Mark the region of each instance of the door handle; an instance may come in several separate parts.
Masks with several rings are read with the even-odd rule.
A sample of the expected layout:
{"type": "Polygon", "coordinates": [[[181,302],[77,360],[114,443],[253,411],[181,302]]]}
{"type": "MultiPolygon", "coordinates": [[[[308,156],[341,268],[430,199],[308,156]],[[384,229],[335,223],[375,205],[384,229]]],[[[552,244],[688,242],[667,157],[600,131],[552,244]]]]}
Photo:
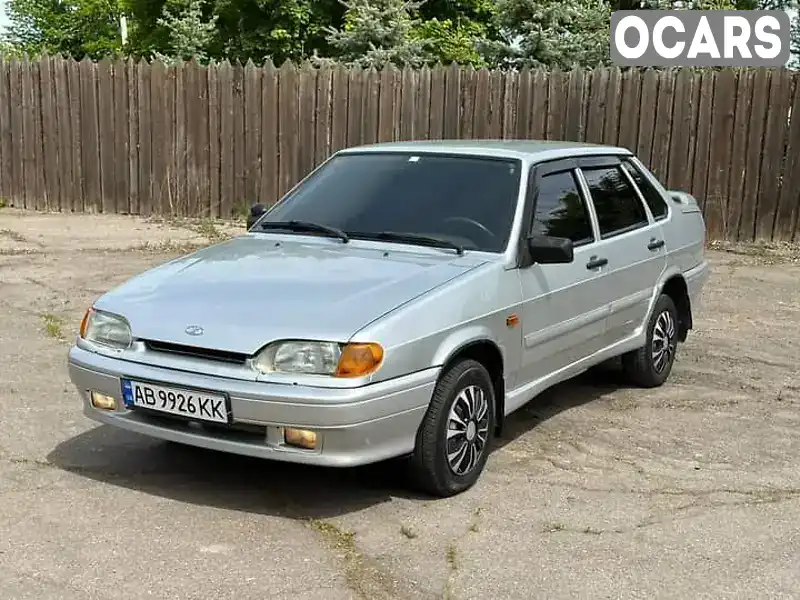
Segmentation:
{"type": "Polygon", "coordinates": [[[607,265],[609,261],[605,258],[600,258],[596,256],[592,256],[586,266],[587,269],[593,269],[607,265]]]}
{"type": "Polygon", "coordinates": [[[658,240],[655,238],[651,238],[651,239],[647,246],[649,250],[653,251],[659,249],[665,245],[665,241],[663,240],[658,240]]]}

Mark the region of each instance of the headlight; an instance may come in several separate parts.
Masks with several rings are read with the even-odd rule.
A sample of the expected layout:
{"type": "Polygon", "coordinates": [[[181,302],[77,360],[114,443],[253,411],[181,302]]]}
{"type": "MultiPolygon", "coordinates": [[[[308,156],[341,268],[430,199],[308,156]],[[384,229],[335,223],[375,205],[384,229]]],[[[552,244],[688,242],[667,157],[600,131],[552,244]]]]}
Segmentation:
{"type": "Polygon", "coordinates": [[[281,372],[288,373],[326,375],[340,377],[355,377],[367,375],[377,370],[383,359],[383,350],[380,345],[372,343],[364,343],[342,344],[334,342],[302,341],[281,341],[267,346],[253,359],[253,365],[260,373],[281,372]]]}
{"type": "Polygon", "coordinates": [[[120,316],[90,308],[81,322],[80,335],[83,339],[97,344],[115,349],[125,349],[130,347],[132,340],[131,329],[126,319],[120,316]]]}

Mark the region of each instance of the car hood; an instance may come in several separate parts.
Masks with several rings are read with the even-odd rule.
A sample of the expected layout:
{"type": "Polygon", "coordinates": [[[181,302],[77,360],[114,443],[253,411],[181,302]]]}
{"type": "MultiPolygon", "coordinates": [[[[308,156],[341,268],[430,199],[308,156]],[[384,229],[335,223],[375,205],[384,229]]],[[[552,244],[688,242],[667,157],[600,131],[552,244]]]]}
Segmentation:
{"type": "Polygon", "coordinates": [[[248,234],[226,242],[212,246],[146,271],[106,294],[95,303],[95,308],[123,315],[129,320],[134,337],[144,339],[251,354],[275,339],[305,339],[345,341],[361,328],[402,304],[486,262],[466,255],[458,256],[447,250],[430,253],[392,250],[361,242],[342,243],[335,240],[306,240],[262,234],[248,234]],[[189,325],[202,326],[203,334],[192,336],[185,332],[189,325]]]}

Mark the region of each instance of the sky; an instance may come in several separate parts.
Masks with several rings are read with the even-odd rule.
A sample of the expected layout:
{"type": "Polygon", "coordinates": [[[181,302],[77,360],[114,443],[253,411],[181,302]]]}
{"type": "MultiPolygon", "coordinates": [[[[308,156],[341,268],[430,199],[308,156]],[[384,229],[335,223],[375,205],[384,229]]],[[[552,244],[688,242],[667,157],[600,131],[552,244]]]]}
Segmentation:
{"type": "Polygon", "coordinates": [[[5,12],[6,4],[7,0],[0,0],[0,32],[5,29],[8,21],[5,12]]]}

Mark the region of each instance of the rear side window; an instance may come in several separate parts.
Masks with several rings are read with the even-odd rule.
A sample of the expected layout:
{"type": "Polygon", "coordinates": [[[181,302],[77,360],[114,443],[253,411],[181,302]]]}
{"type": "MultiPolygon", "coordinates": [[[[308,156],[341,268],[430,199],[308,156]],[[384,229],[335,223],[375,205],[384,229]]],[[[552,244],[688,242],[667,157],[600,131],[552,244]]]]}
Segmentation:
{"type": "Polygon", "coordinates": [[[576,178],[572,171],[564,171],[549,174],[542,176],[539,182],[531,234],[567,238],[571,240],[576,246],[594,241],[591,224],[586,206],[580,194],[576,178]]]}
{"type": "Polygon", "coordinates": [[[623,166],[634,181],[636,185],[641,192],[653,215],[656,220],[661,220],[667,216],[668,208],[664,199],[655,187],[646,179],[641,171],[628,161],[624,161],[623,166]]]}
{"type": "Polygon", "coordinates": [[[597,214],[601,238],[608,238],[647,225],[649,221],[644,205],[624,174],[619,167],[600,167],[598,168],[583,168],[582,170],[587,182],[597,214]]]}

